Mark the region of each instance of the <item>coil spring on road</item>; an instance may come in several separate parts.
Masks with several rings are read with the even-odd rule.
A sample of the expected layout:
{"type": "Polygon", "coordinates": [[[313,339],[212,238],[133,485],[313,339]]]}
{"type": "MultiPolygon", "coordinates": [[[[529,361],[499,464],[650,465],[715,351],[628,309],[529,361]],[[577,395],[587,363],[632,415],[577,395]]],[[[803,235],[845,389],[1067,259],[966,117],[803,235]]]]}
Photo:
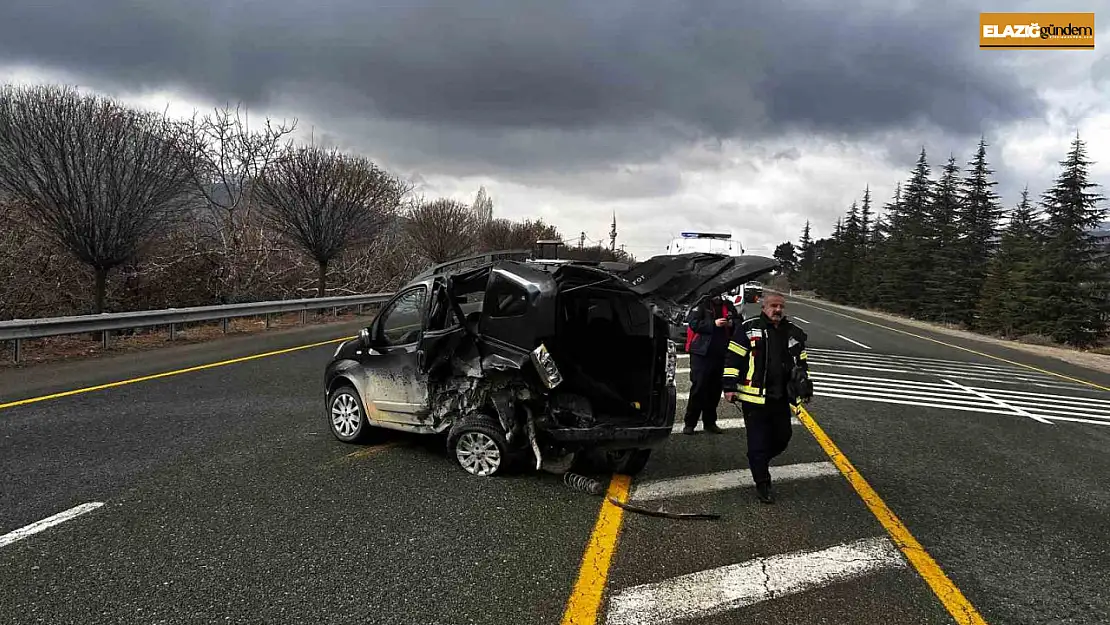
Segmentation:
{"type": "Polygon", "coordinates": [[[586,476],[570,472],[565,472],[563,480],[568,487],[592,495],[601,495],[604,491],[604,487],[600,481],[586,476]]]}

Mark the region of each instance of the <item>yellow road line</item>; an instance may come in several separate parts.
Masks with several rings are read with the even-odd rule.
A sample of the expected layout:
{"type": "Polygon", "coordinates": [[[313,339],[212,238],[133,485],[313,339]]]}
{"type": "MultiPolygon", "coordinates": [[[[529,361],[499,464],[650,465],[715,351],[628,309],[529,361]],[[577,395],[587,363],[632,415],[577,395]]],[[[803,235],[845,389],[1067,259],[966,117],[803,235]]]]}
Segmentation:
{"type": "Polygon", "coordinates": [[[1103,386],[1089,381],[1069,376],[1055,372],[972,349],[885,325],[842,313],[806,302],[806,304],[819,310],[870,325],[953,348],[1021,367],[1092,387],[1104,391],[1110,391],[1110,387],[1103,386]]]}
{"type": "Polygon", "coordinates": [[[627,502],[631,477],[617,474],[612,477],[596,523],[581,563],[579,575],[566,607],[561,625],[595,625],[603,597],[611,563],[616,547],[623,516],[623,509],[609,502],[608,496],[622,503],[627,502]]]}
{"type": "Polygon", "coordinates": [[[345,337],[326,341],[258,354],[176,370],[114,382],[31,398],[5,403],[0,403],[0,410],[84,393],[108,389],[130,384],[172,376],[269,357],[312,348],[347,340],[354,337],[345,337]]]}
{"type": "Polygon", "coordinates": [[[958,625],[985,625],[984,619],[899,519],[822,429],[804,407],[798,409],[798,417],[816,439],[830,458],[890,535],[895,543],[941,601],[958,625]]]}

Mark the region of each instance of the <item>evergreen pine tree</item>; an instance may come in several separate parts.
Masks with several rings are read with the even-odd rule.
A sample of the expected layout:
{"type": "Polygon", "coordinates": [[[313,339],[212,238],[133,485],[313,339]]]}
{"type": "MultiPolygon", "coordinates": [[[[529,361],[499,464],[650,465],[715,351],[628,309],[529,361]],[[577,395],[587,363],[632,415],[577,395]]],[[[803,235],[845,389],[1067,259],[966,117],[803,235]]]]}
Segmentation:
{"type": "Polygon", "coordinates": [[[1104,199],[1100,194],[1089,192],[1096,185],[1088,180],[1088,169],[1091,163],[1086,156],[1085,146],[1077,134],[1066,159],[1060,162],[1062,170],[1054,185],[1042,195],[1041,206],[1045,217],[1044,224],[1045,245],[1037,276],[1043,281],[1041,294],[1046,304],[1041,317],[1050,336],[1056,341],[1082,347],[1093,345],[1105,335],[1108,287],[1107,264],[1091,232],[1104,221],[1106,211],[1097,205],[1104,199]]]}
{"type": "Polygon", "coordinates": [[[834,263],[831,251],[832,241],[828,238],[814,240],[811,247],[813,258],[813,267],[809,289],[814,291],[822,297],[832,299],[830,276],[832,272],[831,267],[834,263]]]}
{"type": "Polygon", "coordinates": [[[869,234],[868,244],[873,254],[877,255],[881,252],[881,247],[885,240],[888,232],[888,227],[882,215],[875,215],[869,234]]]}
{"type": "Polygon", "coordinates": [[[954,156],[949,157],[931,199],[927,226],[930,233],[925,253],[931,258],[931,269],[925,279],[925,291],[926,299],[923,311],[925,317],[947,323],[965,316],[956,307],[959,303],[953,298],[958,282],[963,256],[960,252],[959,232],[956,221],[960,213],[960,169],[954,156]]]}
{"type": "Polygon", "coordinates": [[[1039,261],[1041,245],[1041,237],[1027,187],[1021,193],[1021,200],[1011,213],[1008,224],[1002,234],[998,251],[990,260],[978,305],[978,317],[975,327],[982,331],[996,333],[1013,338],[1035,331],[1035,325],[1038,320],[1040,295],[1036,288],[1036,266],[1039,261]]]}
{"type": "Polygon", "coordinates": [[[845,218],[839,244],[840,252],[840,260],[839,277],[841,281],[842,297],[844,302],[854,304],[859,303],[859,286],[857,278],[860,255],[863,240],[858,205],[853,201],[845,218]]]}
{"type": "Polygon", "coordinates": [[[864,243],[870,243],[871,230],[873,218],[871,206],[871,196],[868,184],[865,188],[865,192],[862,200],[860,216],[861,224],[861,235],[864,243]]]}
{"type": "Polygon", "coordinates": [[[872,235],[873,243],[877,245],[886,241],[889,237],[891,230],[891,222],[894,217],[901,214],[902,204],[902,183],[898,182],[894,193],[892,199],[883,206],[886,215],[886,219],[880,218],[876,218],[876,225],[872,230],[872,235]]]}
{"type": "Polygon", "coordinates": [[[871,305],[873,301],[873,295],[876,284],[874,258],[873,230],[875,226],[874,217],[871,206],[871,196],[868,184],[865,189],[860,209],[860,242],[858,254],[858,261],[855,272],[855,282],[857,290],[857,302],[863,305],[871,305]]]}
{"type": "Polygon", "coordinates": [[[884,302],[891,312],[912,316],[921,315],[925,304],[925,281],[932,269],[932,258],[928,255],[931,238],[930,216],[933,182],[930,178],[930,169],[928,165],[926,151],[922,148],[918,161],[902,193],[898,211],[890,215],[890,235],[887,241],[883,276],[884,302]]]}
{"type": "Polygon", "coordinates": [[[818,261],[817,283],[814,288],[825,297],[835,302],[843,302],[846,291],[846,286],[843,275],[844,259],[844,232],[843,219],[838,219],[832,236],[826,240],[818,261]]]}
{"type": "Polygon", "coordinates": [[[879,219],[873,231],[873,279],[874,287],[871,292],[872,304],[880,309],[894,311],[897,294],[891,284],[885,279],[896,270],[894,259],[897,246],[892,234],[904,220],[902,214],[902,185],[899,181],[891,200],[884,205],[886,219],[879,219]]]}
{"type": "Polygon", "coordinates": [[[800,257],[798,271],[798,289],[813,289],[813,282],[815,259],[815,255],[814,242],[811,236],[811,225],[809,220],[807,220],[804,227],[800,241],[799,250],[800,257]]]}
{"type": "Polygon", "coordinates": [[[797,268],[797,254],[794,246],[791,242],[788,241],[778,244],[773,253],[773,257],[780,262],[779,272],[793,283],[797,268]]]}
{"type": "Polygon", "coordinates": [[[992,179],[993,172],[986,163],[986,139],[981,138],[975,156],[968,164],[968,174],[963,184],[963,196],[962,209],[958,223],[960,228],[962,264],[958,286],[953,295],[964,324],[970,327],[975,327],[975,300],[982,290],[991,258],[997,247],[998,226],[1003,212],[998,196],[992,188],[998,183],[992,179]]]}

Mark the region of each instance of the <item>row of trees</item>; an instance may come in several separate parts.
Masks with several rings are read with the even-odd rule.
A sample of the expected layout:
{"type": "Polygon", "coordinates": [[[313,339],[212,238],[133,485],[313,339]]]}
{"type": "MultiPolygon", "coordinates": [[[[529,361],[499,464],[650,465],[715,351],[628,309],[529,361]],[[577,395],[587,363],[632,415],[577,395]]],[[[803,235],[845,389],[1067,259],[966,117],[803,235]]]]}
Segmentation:
{"type": "MultiPolygon", "coordinates": [[[[0,88],[0,319],[257,300],[303,296],[392,290],[427,265],[467,254],[498,249],[531,248],[537,239],[559,239],[558,229],[541,221],[514,221],[492,218],[492,200],[481,189],[473,204],[442,198],[428,200],[414,196],[412,185],[361,156],[291,140],[297,121],[278,123],[266,118],[257,128],[243,111],[229,107],[183,120],[129,108],[113,100],[57,86],[15,87],[0,88]]],[[[614,255],[602,249],[572,250],[576,255],[603,259],[614,255]]]]}
{"type": "Polygon", "coordinates": [[[1107,214],[1091,180],[1085,143],[1076,135],[1055,182],[1035,203],[1025,188],[1018,203],[1008,212],[1000,202],[983,139],[963,172],[954,157],[949,158],[936,180],[932,179],[926,152],[922,151],[908,181],[898,184],[892,198],[877,216],[869,188],[837,223],[831,237],[814,240],[807,221],[798,248],[788,242],[780,245],[775,254],[789,267],[793,288],[812,290],[833,301],[878,309],[915,318],[959,325],[963,328],[1010,337],[1037,335],[1080,347],[1093,346],[1106,337],[1110,297],[1110,271],[1103,238],[1098,234],[1107,214]]]}

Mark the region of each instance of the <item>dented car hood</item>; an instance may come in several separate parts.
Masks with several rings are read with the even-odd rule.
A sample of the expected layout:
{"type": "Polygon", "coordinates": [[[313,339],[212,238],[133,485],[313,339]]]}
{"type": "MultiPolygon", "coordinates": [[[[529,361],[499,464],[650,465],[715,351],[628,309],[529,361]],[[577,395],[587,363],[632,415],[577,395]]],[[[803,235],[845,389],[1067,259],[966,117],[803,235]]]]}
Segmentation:
{"type": "Polygon", "coordinates": [[[656,256],[634,266],[621,276],[632,291],[640,295],[642,299],[654,305],[668,318],[675,319],[683,315],[685,311],[704,297],[718,295],[778,267],[780,262],[773,258],[758,256],[733,256],[705,253],[687,253],[689,254],[656,256]]]}

